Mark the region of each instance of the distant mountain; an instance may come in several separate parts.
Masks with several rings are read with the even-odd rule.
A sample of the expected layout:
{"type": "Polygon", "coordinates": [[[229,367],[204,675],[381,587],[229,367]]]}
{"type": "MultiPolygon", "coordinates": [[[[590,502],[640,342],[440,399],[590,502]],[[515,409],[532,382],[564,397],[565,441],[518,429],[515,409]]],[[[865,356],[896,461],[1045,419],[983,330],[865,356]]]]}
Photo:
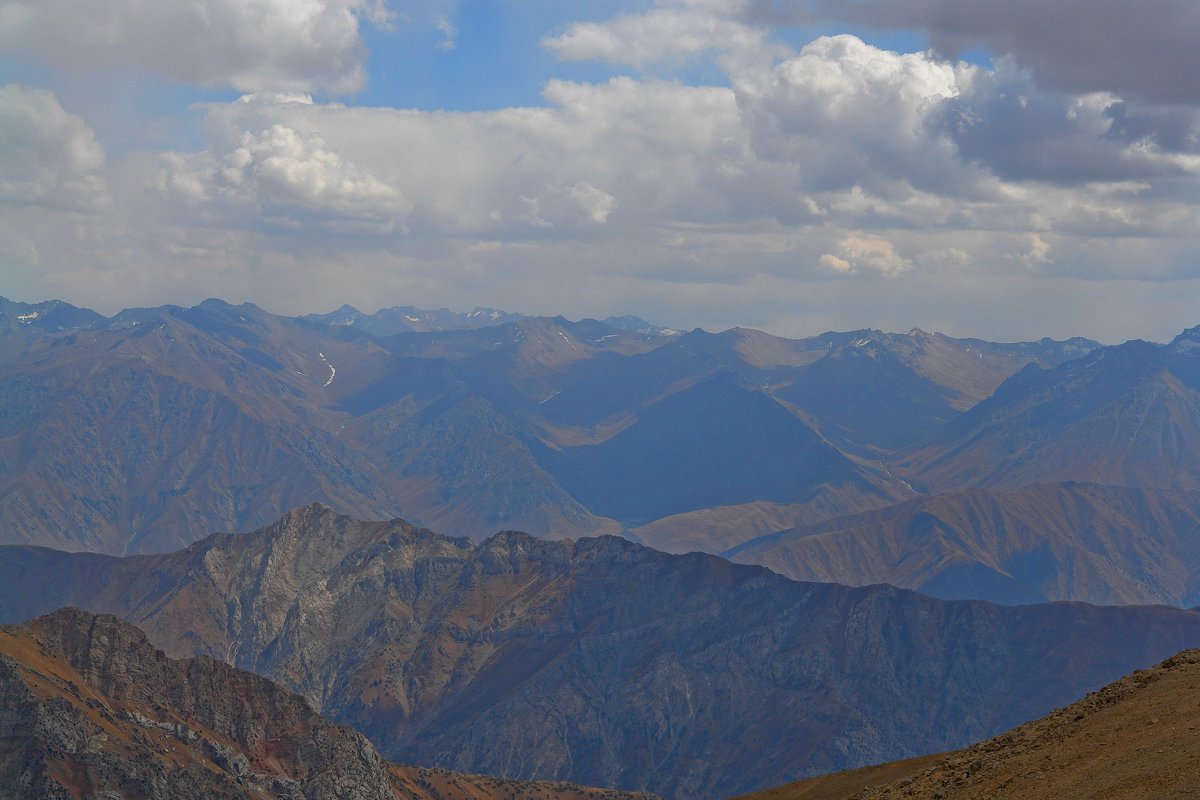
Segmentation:
{"type": "Polygon", "coordinates": [[[337,310],[324,314],[305,314],[302,319],[332,326],[352,327],[377,336],[388,336],[404,332],[424,332],[483,327],[528,319],[525,315],[497,310],[492,308],[478,307],[469,313],[453,312],[446,309],[429,310],[408,306],[394,306],[381,309],[373,314],[368,315],[349,305],[344,305],[337,310]]]}
{"type": "Polygon", "coordinates": [[[896,457],[893,467],[919,488],[939,490],[965,486],[1014,487],[1035,483],[1078,481],[1127,486],[1188,490],[1200,489],[1200,348],[1200,329],[1191,329],[1166,346],[1137,341],[1096,350],[1083,358],[1044,371],[1031,364],[1006,381],[993,395],[923,443],[896,457]]]}
{"type": "MultiPolygon", "coordinates": [[[[216,530],[245,531],[267,523],[291,507],[316,500],[364,516],[403,516],[446,532],[480,538],[513,527],[549,537],[620,532],[663,549],[723,551],[755,536],[890,504],[914,494],[888,463],[890,452],[954,423],[978,391],[1027,363],[1049,364],[1086,350],[1087,340],[998,345],[913,332],[901,335],[862,331],[791,340],[752,330],[670,332],[631,317],[604,322],[547,317],[492,320],[490,311],[466,318],[489,325],[380,336],[345,308],[323,322],[278,316],[251,305],[208,300],[195,307],[130,308],[106,319],[84,311],[61,331],[13,321],[0,360],[0,541],[115,553],[166,552],[216,530]]],[[[52,320],[48,305],[37,319],[52,320]]]]}
{"type": "Polygon", "coordinates": [[[725,555],[736,562],[761,564],[797,580],[822,580],[854,585],[889,583],[947,599],[977,598],[1005,604],[1073,600],[1102,604],[1164,603],[1188,607],[1200,605],[1200,492],[1178,492],[1081,484],[1058,484],[1003,490],[968,489],[914,499],[889,507],[766,535],[729,550],[725,555]]]}
{"type": "Polygon", "coordinates": [[[5,798],[137,797],[146,800],[211,800],[215,798],[345,798],[349,800],[492,800],[519,797],[541,800],[652,800],[645,795],[507,780],[387,764],[360,734],[322,719],[299,697],[258,676],[203,657],[170,661],[136,628],[111,616],[96,616],[74,609],[63,609],[18,627],[0,626],[0,793],[5,798]]]}
{"type": "Polygon", "coordinates": [[[0,333],[28,331],[45,332],[61,332],[95,327],[106,322],[104,317],[88,309],[78,308],[61,301],[53,300],[32,304],[10,301],[0,296],[0,333]]]}
{"type": "Polygon", "coordinates": [[[1108,800],[1139,800],[1143,798],[1182,798],[1200,793],[1200,776],[1194,768],[1196,750],[1195,733],[1200,724],[1195,698],[1200,692],[1200,650],[1183,651],[1151,669],[1139,671],[1046,716],[958,752],[829,775],[745,796],[738,800],[896,800],[921,796],[946,800],[1025,800],[1029,798],[1104,798],[1108,800]]]}
{"type": "Polygon", "coordinates": [[[0,549],[0,619],[17,620],[66,603],[118,614],[144,628],[152,641],[176,656],[207,654],[262,673],[303,694],[325,713],[366,733],[390,758],[466,771],[652,790],[673,798],[716,798],[827,771],[958,747],[1031,718],[1137,668],[1200,641],[1200,612],[1162,607],[1097,607],[1075,603],[1006,607],[976,602],[945,602],[887,586],[858,588],[794,582],[759,567],[738,565],[707,555],[669,556],[616,537],[550,542],[517,533],[502,533],[477,546],[393,522],[360,523],[314,505],[254,534],[213,536],[175,554],[124,558],[15,547],[0,549]]]}
{"type": "Polygon", "coordinates": [[[216,530],[246,530],[273,520],[287,507],[318,500],[368,516],[394,516],[404,511],[449,530],[482,536],[501,528],[521,526],[548,536],[620,529],[585,510],[542,471],[515,433],[514,407],[532,406],[543,372],[611,348],[637,347],[644,337],[607,328],[592,342],[563,332],[570,324],[535,320],[460,334],[483,338],[455,345],[452,334],[422,334],[420,361],[403,357],[404,342],[268,314],[254,306],[208,301],[192,309],[169,307],[122,312],[106,328],[35,338],[4,353],[0,390],[0,540],[115,553],[168,551],[216,530]],[[507,337],[509,347],[492,346],[496,335],[507,337]]]}
{"type": "Polygon", "coordinates": [[[613,316],[601,321],[610,327],[620,330],[625,330],[645,334],[660,336],[673,336],[679,334],[677,330],[652,324],[639,317],[631,315],[613,316]]]}
{"type": "Polygon", "coordinates": [[[805,503],[826,490],[864,494],[863,505],[878,504],[890,496],[888,488],[825,441],[804,422],[769,395],[741,383],[731,372],[719,371],[694,386],[678,392],[647,408],[632,425],[600,443],[559,450],[535,449],[542,465],[585,505],[603,515],[637,524],[683,512],[762,500],[779,503],[805,503]]]}

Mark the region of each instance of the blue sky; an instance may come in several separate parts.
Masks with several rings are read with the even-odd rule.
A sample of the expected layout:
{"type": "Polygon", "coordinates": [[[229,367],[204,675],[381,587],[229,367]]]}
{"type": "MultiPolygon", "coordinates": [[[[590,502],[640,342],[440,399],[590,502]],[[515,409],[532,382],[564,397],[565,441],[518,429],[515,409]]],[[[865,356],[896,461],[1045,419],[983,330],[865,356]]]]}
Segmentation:
{"type": "Polygon", "coordinates": [[[1050,5],[1029,0],[680,0],[562,3],[539,0],[422,3],[378,0],[170,0],[149,6],[130,0],[0,0],[0,294],[21,299],[57,297],[111,312],[122,306],[193,302],[214,295],[294,314],[354,305],[494,306],[575,317],[633,313],[676,327],[748,325],[795,336],[829,329],[918,327],[1004,339],[1068,336],[1165,338],[1196,321],[1200,284],[1200,170],[1199,7],[1185,0],[1066,0],[1050,5]]]}

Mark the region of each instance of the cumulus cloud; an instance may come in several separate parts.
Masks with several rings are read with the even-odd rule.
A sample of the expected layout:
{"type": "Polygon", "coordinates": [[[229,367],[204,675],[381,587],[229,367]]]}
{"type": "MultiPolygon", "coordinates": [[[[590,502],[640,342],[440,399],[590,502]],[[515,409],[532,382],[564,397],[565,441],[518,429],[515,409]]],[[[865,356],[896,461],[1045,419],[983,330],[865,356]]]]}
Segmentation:
{"type": "Polygon", "coordinates": [[[950,57],[978,47],[996,55],[1013,54],[1020,63],[1032,68],[1042,85],[1077,93],[1112,92],[1158,103],[1200,105],[1200,85],[1193,77],[1200,72],[1200,6],[1192,0],[1054,0],[1009,0],[1000,3],[993,0],[758,0],[746,16],[761,21],[810,23],[819,19],[835,19],[890,29],[915,29],[927,32],[934,47],[950,57]]]}
{"type": "Polygon", "coordinates": [[[302,98],[258,96],[207,108],[208,147],[201,153],[169,155],[160,188],[197,201],[236,208],[248,198],[292,198],[292,203],[273,202],[276,211],[324,209],[365,218],[375,205],[393,215],[402,196],[405,225],[418,236],[454,235],[484,237],[565,236],[613,221],[619,208],[645,221],[721,217],[728,208],[723,194],[727,171],[746,159],[746,142],[733,93],[726,89],[617,78],[602,84],[552,82],[544,91],[549,106],[471,113],[410,111],[313,104],[302,98]],[[322,177],[319,193],[293,176],[322,177]],[[307,165],[301,173],[293,168],[297,159],[307,165]]]}
{"type": "Polygon", "coordinates": [[[164,154],[156,185],[158,189],[198,203],[219,203],[239,215],[252,214],[255,218],[298,222],[308,217],[375,222],[389,225],[412,208],[399,189],[383,182],[329,148],[319,133],[302,134],[279,123],[257,133],[243,132],[232,150],[218,157],[208,153],[192,155],[164,154]]]}
{"type": "Polygon", "coordinates": [[[321,89],[336,93],[354,92],[363,86],[365,51],[359,29],[363,19],[378,25],[388,25],[391,17],[380,0],[196,0],[192,2],[142,2],[138,0],[0,0],[0,50],[57,66],[80,70],[115,68],[142,70],[179,82],[210,86],[231,86],[241,91],[321,89]]]}
{"type": "Polygon", "coordinates": [[[912,260],[899,255],[891,242],[884,239],[874,238],[846,237],[838,243],[836,253],[826,253],[821,256],[818,263],[825,268],[844,275],[853,275],[865,270],[887,277],[897,277],[906,273],[912,268],[912,260]]]}
{"type": "Polygon", "coordinates": [[[882,192],[897,179],[917,188],[963,185],[965,172],[950,140],[928,129],[928,118],[959,92],[959,83],[968,68],[937,61],[926,54],[899,54],[872,47],[851,35],[819,38],[769,71],[748,73],[736,83],[741,108],[749,118],[755,149],[764,158],[798,165],[808,191],[873,187],[882,192]]]}
{"type": "Polygon", "coordinates": [[[95,210],[105,205],[108,199],[107,186],[101,169],[105,161],[105,155],[89,126],[79,117],[64,110],[52,92],[11,84],[0,88],[0,201],[16,205],[35,205],[82,211],[95,210]]]}

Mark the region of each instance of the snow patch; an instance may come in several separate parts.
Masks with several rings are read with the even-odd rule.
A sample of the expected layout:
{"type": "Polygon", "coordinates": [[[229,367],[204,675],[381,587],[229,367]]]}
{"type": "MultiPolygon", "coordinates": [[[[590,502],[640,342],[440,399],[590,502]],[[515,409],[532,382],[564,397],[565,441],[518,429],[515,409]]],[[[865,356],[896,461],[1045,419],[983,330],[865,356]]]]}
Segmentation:
{"type": "Polygon", "coordinates": [[[25,324],[28,324],[34,320],[38,318],[40,312],[34,311],[28,314],[22,315],[18,315],[17,318],[18,322],[25,324]]]}
{"type": "Polygon", "coordinates": [[[570,345],[572,349],[578,352],[578,349],[574,343],[560,330],[557,330],[558,334],[570,345]]]}
{"type": "Polygon", "coordinates": [[[329,379],[323,384],[323,388],[328,387],[333,381],[336,374],[336,370],[332,364],[328,360],[323,352],[319,352],[318,355],[330,371],[329,379]]]}

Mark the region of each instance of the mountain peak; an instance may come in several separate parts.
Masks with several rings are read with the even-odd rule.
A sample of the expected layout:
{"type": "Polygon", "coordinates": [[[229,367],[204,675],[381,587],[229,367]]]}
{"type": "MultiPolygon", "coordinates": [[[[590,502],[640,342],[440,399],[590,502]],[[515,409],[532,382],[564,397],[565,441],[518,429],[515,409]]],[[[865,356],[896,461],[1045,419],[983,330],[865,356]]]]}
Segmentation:
{"type": "Polygon", "coordinates": [[[1183,330],[1169,345],[1172,351],[1178,353],[1187,353],[1191,355],[1200,355],[1200,325],[1183,330]]]}

